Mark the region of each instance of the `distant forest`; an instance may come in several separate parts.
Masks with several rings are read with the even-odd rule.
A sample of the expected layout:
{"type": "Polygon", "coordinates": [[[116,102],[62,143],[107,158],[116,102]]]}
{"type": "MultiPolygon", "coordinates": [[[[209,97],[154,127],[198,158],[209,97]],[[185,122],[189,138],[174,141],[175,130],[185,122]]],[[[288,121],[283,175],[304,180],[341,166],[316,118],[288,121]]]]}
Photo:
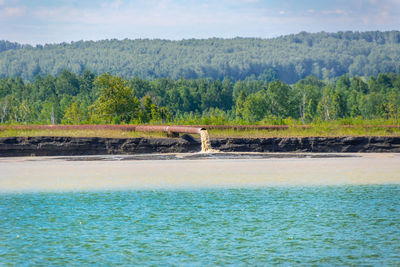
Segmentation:
{"type": "Polygon", "coordinates": [[[32,82],[27,82],[20,78],[0,78],[0,123],[24,124],[29,123],[54,124],[153,123],[206,124],[243,123],[266,123],[280,124],[289,121],[304,123],[340,120],[350,123],[354,120],[373,119],[388,119],[398,124],[400,113],[400,74],[384,73],[364,79],[357,76],[351,77],[344,75],[333,81],[322,81],[313,76],[309,76],[291,85],[276,79],[269,81],[262,79],[250,79],[235,81],[229,79],[217,80],[200,78],[196,79],[169,79],[165,78],[149,79],[135,78],[127,80],[107,73],[98,75],[86,70],[81,75],[65,70],[58,75],[36,76],[32,82]]]}
{"type": "Polygon", "coordinates": [[[161,40],[122,40],[82,41],[67,43],[30,46],[0,40],[0,78],[20,77],[25,81],[33,82],[36,76],[60,75],[64,69],[81,76],[86,69],[97,75],[107,72],[113,75],[129,79],[136,77],[143,79],[169,78],[176,80],[180,78],[191,79],[205,78],[236,81],[248,79],[270,81],[278,79],[286,83],[292,84],[311,75],[322,80],[332,80],[343,75],[364,77],[375,76],[381,73],[400,73],[400,31],[380,32],[346,32],[328,33],[324,32],[312,34],[304,32],[271,39],[245,38],[223,39],[218,38],[204,39],[193,39],[177,41],[161,40]]]}

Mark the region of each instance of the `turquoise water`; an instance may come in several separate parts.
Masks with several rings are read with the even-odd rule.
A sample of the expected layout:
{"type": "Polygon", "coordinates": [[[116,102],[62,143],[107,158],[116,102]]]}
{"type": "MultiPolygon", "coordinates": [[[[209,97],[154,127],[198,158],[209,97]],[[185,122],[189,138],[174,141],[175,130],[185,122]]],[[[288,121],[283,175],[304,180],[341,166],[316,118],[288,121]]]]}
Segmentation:
{"type": "Polygon", "coordinates": [[[0,194],[0,265],[116,265],[120,264],[153,265],[262,265],[271,264],[294,265],[400,265],[400,185],[376,186],[275,187],[256,189],[237,189],[129,191],[0,194]]]}

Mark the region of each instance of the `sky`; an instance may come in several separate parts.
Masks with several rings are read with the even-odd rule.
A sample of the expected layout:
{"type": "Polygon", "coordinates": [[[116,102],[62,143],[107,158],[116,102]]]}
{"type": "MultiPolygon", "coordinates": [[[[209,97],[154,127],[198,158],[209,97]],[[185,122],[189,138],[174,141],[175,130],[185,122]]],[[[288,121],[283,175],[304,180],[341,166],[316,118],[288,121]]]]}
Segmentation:
{"type": "Polygon", "coordinates": [[[33,45],[38,44],[68,42],[83,40],[122,39],[137,39],[142,38],[179,40],[183,39],[219,37],[223,38],[246,37],[270,38],[304,31],[311,32],[335,32],[339,31],[400,30],[400,0],[196,0],[43,0],[0,0],[0,40],[6,40],[33,45]]]}

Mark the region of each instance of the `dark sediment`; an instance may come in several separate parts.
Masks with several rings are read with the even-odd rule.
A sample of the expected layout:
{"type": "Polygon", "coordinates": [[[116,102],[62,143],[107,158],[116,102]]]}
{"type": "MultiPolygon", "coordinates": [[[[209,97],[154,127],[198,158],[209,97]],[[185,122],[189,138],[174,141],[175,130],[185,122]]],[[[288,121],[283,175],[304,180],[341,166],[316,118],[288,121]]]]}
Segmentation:
{"type": "MultiPolygon", "coordinates": [[[[199,140],[183,136],[183,138],[94,138],[88,137],[84,138],[74,137],[14,137],[0,138],[0,156],[4,157],[11,156],[66,156],[89,155],[107,155],[130,154],[163,153],[174,153],[197,152],[201,151],[201,145],[199,140]]],[[[328,152],[332,153],[353,152],[400,152],[400,137],[305,137],[301,138],[224,138],[211,140],[212,147],[223,152],[328,152]]]]}
{"type": "Polygon", "coordinates": [[[400,137],[304,137],[300,138],[256,138],[252,139],[244,138],[231,138],[215,140],[211,144],[218,150],[233,152],[233,151],[250,152],[311,152],[320,153],[371,152],[389,152],[393,153],[400,152],[400,137]]]}

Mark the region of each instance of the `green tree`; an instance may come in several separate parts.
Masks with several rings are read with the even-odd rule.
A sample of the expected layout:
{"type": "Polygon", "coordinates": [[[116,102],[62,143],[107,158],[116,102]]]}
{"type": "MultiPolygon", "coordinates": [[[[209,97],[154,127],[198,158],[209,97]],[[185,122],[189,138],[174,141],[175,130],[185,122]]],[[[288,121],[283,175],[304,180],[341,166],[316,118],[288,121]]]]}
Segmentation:
{"type": "Polygon", "coordinates": [[[75,101],[66,109],[64,117],[62,121],[62,123],[67,124],[71,124],[75,125],[80,124],[83,120],[84,112],[80,109],[79,104],[77,101],[75,101]]]}
{"type": "Polygon", "coordinates": [[[95,83],[99,90],[99,96],[92,106],[94,120],[107,122],[108,123],[112,122],[117,123],[127,123],[134,119],[138,119],[140,107],[140,102],[134,94],[133,89],[127,86],[127,82],[120,77],[112,76],[106,73],[97,77],[95,83]]]}
{"type": "Polygon", "coordinates": [[[66,94],[74,96],[78,94],[80,92],[79,83],[78,77],[73,73],[66,70],[63,70],[59,76],[57,76],[55,83],[55,87],[57,95],[61,95],[66,94]]]}
{"type": "Polygon", "coordinates": [[[267,96],[265,92],[266,91],[260,91],[255,94],[252,94],[247,97],[243,105],[243,112],[242,112],[244,120],[251,122],[254,122],[259,121],[266,117],[268,115],[269,115],[268,109],[268,105],[267,96]]]}
{"type": "Polygon", "coordinates": [[[221,94],[221,103],[220,107],[224,110],[226,111],[230,109],[231,109],[233,102],[232,100],[233,96],[233,87],[232,82],[228,79],[224,79],[222,83],[221,94]]]}
{"type": "Polygon", "coordinates": [[[241,91],[236,101],[236,109],[235,107],[236,118],[240,119],[244,119],[244,111],[245,107],[246,95],[244,91],[241,91]]]}
{"type": "Polygon", "coordinates": [[[297,83],[295,87],[294,88],[294,92],[293,94],[294,98],[292,101],[298,108],[298,113],[301,120],[303,124],[307,121],[310,121],[315,114],[315,109],[316,109],[314,97],[316,95],[315,90],[315,88],[311,85],[307,84],[297,83]]]}
{"type": "Polygon", "coordinates": [[[18,118],[20,122],[24,122],[26,125],[29,121],[30,123],[33,119],[31,109],[27,100],[22,100],[18,108],[18,118]]]}
{"type": "Polygon", "coordinates": [[[39,117],[39,121],[42,123],[51,124],[55,124],[57,123],[55,115],[56,111],[55,112],[56,108],[53,102],[47,100],[43,102],[42,103],[42,108],[39,117]]]}
{"type": "Polygon", "coordinates": [[[271,82],[269,85],[267,93],[270,111],[272,115],[279,117],[285,117],[288,115],[289,111],[289,96],[290,88],[287,84],[277,80],[278,81],[271,82]]]}
{"type": "Polygon", "coordinates": [[[341,113],[340,106],[340,99],[339,95],[335,92],[333,87],[329,86],[324,86],[322,97],[318,105],[317,112],[319,118],[325,120],[325,121],[329,120],[333,120],[338,118],[340,113],[341,113]]]}
{"type": "Polygon", "coordinates": [[[369,119],[377,117],[379,115],[378,110],[379,112],[381,108],[383,103],[383,98],[381,94],[375,92],[371,92],[370,94],[365,95],[361,97],[360,104],[360,112],[362,116],[363,117],[369,119]]]}
{"type": "Polygon", "coordinates": [[[96,97],[96,93],[94,83],[95,77],[96,77],[94,73],[90,72],[89,70],[85,70],[82,74],[78,79],[79,83],[79,94],[81,99],[86,98],[88,98],[90,101],[94,101],[96,97]]]}

